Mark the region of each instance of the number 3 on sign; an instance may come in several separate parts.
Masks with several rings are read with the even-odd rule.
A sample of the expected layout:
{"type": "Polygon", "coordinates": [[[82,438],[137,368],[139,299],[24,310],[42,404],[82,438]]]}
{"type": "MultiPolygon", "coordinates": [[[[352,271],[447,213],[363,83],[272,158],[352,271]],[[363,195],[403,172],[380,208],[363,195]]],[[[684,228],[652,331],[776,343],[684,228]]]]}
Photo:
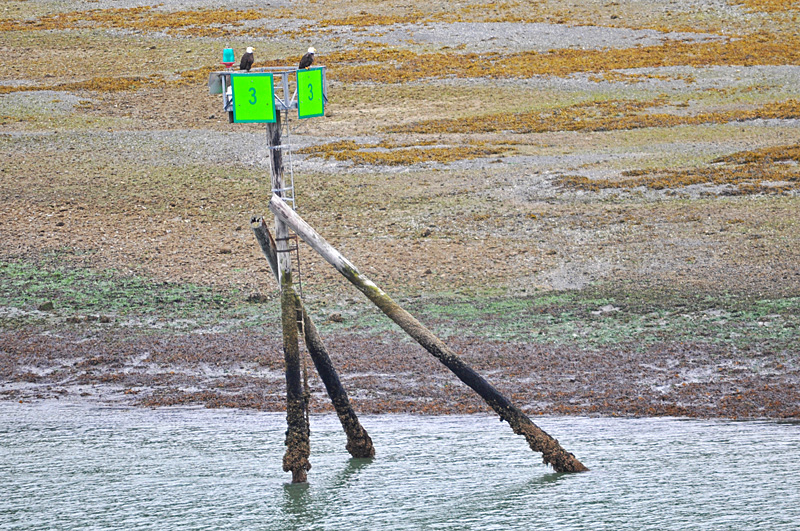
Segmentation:
{"type": "Polygon", "coordinates": [[[264,73],[251,73],[247,74],[231,74],[231,88],[233,100],[234,123],[272,123],[276,122],[274,99],[274,84],[272,74],[264,73]]]}
{"type": "Polygon", "coordinates": [[[324,115],[323,68],[314,68],[297,71],[298,103],[298,118],[302,119],[324,115]]]}

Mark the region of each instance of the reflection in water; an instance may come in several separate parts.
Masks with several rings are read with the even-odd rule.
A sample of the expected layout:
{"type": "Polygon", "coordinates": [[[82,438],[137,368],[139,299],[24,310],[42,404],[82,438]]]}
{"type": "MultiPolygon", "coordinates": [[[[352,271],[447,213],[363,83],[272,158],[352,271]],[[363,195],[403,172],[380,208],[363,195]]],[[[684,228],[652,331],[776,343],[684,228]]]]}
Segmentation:
{"type": "MultiPolygon", "coordinates": [[[[351,488],[358,489],[358,476],[361,471],[366,469],[375,459],[358,459],[350,458],[329,481],[324,481],[319,485],[308,483],[295,484],[287,483],[283,485],[283,496],[281,529],[301,530],[320,529],[319,524],[326,521],[325,515],[327,507],[347,504],[347,500],[342,499],[341,494],[351,488]]],[[[357,511],[363,511],[365,507],[359,507],[357,511]]]]}
{"type": "Polygon", "coordinates": [[[315,522],[314,511],[314,505],[309,483],[298,483],[296,484],[288,483],[283,485],[283,499],[282,510],[285,523],[290,524],[291,528],[304,529],[309,529],[311,524],[315,522]]]}
{"type": "Polygon", "coordinates": [[[345,466],[334,478],[332,484],[333,488],[342,488],[348,486],[353,478],[357,477],[359,472],[373,463],[374,458],[350,458],[345,466]]]}
{"type": "Polygon", "coordinates": [[[556,472],[552,472],[532,479],[529,483],[529,485],[543,485],[554,484],[560,480],[565,479],[573,476],[571,474],[556,472]]]}
{"type": "Polygon", "coordinates": [[[795,531],[800,527],[800,504],[795,503],[800,484],[800,426],[796,423],[634,419],[542,418],[538,422],[593,469],[588,473],[555,474],[518,438],[490,417],[363,416],[379,455],[373,459],[351,459],[344,448],[346,440],[334,415],[313,417],[310,483],[293,485],[281,469],[285,424],[283,414],[195,409],[143,410],[0,402],[0,521],[4,529],[197,529],[340,530],[493,529],[614,530],[623,529],[724,530],[761,529],[795,531]]]}

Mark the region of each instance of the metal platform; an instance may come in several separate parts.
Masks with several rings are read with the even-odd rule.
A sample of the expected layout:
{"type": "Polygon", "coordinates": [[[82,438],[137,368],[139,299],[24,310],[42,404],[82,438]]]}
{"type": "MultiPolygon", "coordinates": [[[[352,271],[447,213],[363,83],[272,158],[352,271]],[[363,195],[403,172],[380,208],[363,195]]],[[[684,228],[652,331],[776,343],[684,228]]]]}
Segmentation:
{"type": "MultiPolygon", "coordinates": [[[[298,91],[295,83],[291,85],[290,81],[293,77],[296,82],[298,68],[294,67],[260,67],[252,69],[248,72],[233,70],[216,71],[209,74],[208,85],[210,94],[224,94],[224,100],[223,106],[226,112],[232,112],[232,98],[230,89],[231,85],[230,77],[232,74],[239,75],[245,75],[259,73],[271,73],[276,78],[274,98],[276,111],[286,111],[292,109],[298,109],[298,91]]],[[[326,66],[318,66],[322,69],[323,93],[324,103],[328,103],[327,93],[326,66]]]]}

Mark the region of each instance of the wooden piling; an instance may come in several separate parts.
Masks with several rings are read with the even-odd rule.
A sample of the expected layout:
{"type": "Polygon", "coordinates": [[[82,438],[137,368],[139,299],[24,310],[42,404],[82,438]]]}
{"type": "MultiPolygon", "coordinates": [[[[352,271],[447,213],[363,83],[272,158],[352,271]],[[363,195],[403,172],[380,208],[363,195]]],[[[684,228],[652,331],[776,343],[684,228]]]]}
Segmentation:
{"type": "Polygon", "coordinates": [[[307,420],[307,398],[304,392],[301,370],[299,351],[296,309],[290,271],[283,270],[281,277],[281,294],[282,324],[285,370],[287,402],[287,422],[288,426],[285,443],[287,447],[283,460],[283,470],[292,473],[292,483],[301,483],[307,481],[307,471],[312,467],[309,460],[310,452],[310,435],[307,420]]]}
{"type": "MultiPolygon", "coordinates": [[[[374,458],[375,452],[371,438],[361,424],[351,404],[323,342],[310,315],[306,312],[299,296],[295,291],[294,296],[296,307],[303,315],[303,328],[305,343],[317,371],[321,378],[337,414],[347,438],[346,448],[353,458],[374,458]]],[[[251,226],[274,275],[278,278],[279,274],[277,255],[274,242],[263,220],[255,217],[251,222],[251,226]]]]}
{"type": "Polygon", "coordinates": [[[539,428],[518,408],[507,399],[494,387],[464,362],[435,335],[394,301],[325,240],[284,202],[274,194],[269,204],[270,210],[279,218],[363,293],[391,319],[456,375],[463,382],[481,396],[491,408],[500,415],[501,419],[507,421],[515,433],[524,436],[532,450],[542,453],[544,462],[551,465],[557,472],[577,472],[589,470],[575,456],[562,448],[558,441],[539,428]]]}
{"type": "MultiPolygon", "coordinates": [[[[308,410],[308,400],[304,392],[302,382],[297,329],[297,314],[292,283],[292,263],[290,254],[289,231],[282,218],[275,216],[276,245],[279,280],[281,291],[281,305],[287,402],[287,413],[286,452],[283,459],[283,470],[292,473],[292,483],[299,483],[307,481],[307,471],[312,467],[309,460],[310,450],[310,436],[307,418],[308,410]]],[[[281,113],[276,111],[276,122],[267,124],[267,132],[271,169],[271,182],[274,197],[280,197],[284,188],[281,136],[281,113]]]]}

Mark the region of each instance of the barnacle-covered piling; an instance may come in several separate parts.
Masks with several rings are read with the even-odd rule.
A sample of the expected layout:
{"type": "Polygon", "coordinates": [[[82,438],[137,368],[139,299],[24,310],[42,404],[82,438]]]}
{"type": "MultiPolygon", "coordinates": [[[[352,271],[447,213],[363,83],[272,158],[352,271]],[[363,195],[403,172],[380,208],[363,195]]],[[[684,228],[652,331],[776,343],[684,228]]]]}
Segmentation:
{"type": "Polygon", "coordinates": [[[589,470],[574,455],[563,449],[557,441],[534,424],[520,409],[515,406],[493,386],[463,361],[437,337],[409,313],[401,307],[326,241],[284,202],[274,194],[268,206],[271,211],[334,267],[363,293],[391,319],[456,375],[462,381],[482,397],[512,428],[514,432],[524,436],[532,450],[542,453],[544,462],[551,465],[557,472],[577,472],[589,470]]]}

